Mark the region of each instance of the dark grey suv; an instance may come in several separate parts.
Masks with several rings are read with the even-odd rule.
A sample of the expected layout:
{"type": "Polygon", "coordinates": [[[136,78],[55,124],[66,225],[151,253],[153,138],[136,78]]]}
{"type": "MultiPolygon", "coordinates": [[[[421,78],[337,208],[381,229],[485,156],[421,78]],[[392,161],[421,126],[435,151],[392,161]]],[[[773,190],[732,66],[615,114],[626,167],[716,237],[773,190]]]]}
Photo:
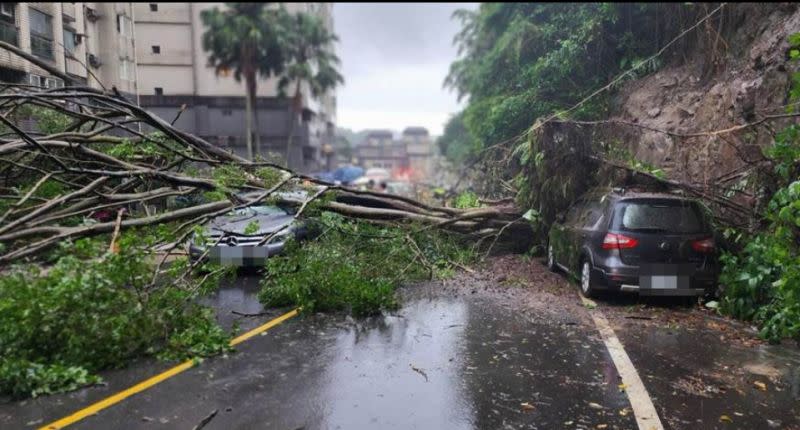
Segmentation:
{"type": "Polygon", "coordinates": [[[697,202],[689,198],[672,194],[616,189],[593,190],[581,198],[564,213],[558,215],[549,232],[547,264],[551,270],[563,269],[579,278],[581,295],[592,297],[600,290],[629,291],[645,295],[693,296],[714,293],[718,275],[718,262],[713,229],[708,212],[697,202]]]}

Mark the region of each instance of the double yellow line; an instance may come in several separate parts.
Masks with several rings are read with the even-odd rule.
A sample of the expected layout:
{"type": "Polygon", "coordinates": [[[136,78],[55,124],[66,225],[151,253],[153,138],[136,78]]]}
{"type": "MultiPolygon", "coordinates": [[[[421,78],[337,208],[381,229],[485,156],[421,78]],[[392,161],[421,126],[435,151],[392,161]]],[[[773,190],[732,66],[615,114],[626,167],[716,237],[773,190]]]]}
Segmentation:
{"type": "MultiPolygon", "coordinates": [[[[122,401],[159,383],[183,372],[195,366],[197,360],[188,360],[180,364],[118,393],[106,398],[63,418],[39,428],[39,430],[55,430],[64,428],[113,405],[122,401]]],[[[300,308],[297,308],[260,326],[245,333],[231,340],[229,345],[234,346],[262,333],[279,324],[299,314],[300,308]]]]}

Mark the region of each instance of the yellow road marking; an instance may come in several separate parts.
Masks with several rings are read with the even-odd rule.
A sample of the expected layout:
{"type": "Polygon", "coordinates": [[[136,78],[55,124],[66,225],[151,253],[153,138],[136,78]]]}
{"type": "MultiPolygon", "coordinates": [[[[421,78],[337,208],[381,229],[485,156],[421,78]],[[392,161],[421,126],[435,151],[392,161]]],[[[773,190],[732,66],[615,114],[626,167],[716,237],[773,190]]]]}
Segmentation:
{"type": "Polygon", "coordinates": [[[234,346],[275,326],[281,323],[286,320],[295,316],[299,313],[300,309],[301,308],[297,308],[256,328],[245,333],[230,341],[230,345],[234,346]]]}
{"type": "MultiPolygon", "coordinates": [[[[196,364],[196,360],[188,360],[178,365],[120,392],[95,403],[72,414],[49,424],[39,428],[39,430],[55,430],[64,428],[113,405],[120,402],[161,382],[185,371],[191,368],[196,364]]],[[[241,335],[230,341],[230,345],[234,346],[262,333],[286,320],[298,315],[300,308],[297,308],[241,335]]]]}

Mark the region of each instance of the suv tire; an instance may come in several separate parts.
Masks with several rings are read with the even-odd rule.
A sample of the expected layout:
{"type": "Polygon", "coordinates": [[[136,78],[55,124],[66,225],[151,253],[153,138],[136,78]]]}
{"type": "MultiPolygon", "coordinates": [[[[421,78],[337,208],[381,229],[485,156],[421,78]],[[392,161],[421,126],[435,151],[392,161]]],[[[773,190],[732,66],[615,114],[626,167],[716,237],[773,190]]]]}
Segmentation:
{"type": "Polygon", "coordinates": [[[593,286],[591,280],[591,275],[592,267],[591,263],[588,259],[584,259],[581,264],[581,270],[580,283],[579,287],[581,295],[587,298],[592,298],[597,296],[597,290],[593,286]]]}

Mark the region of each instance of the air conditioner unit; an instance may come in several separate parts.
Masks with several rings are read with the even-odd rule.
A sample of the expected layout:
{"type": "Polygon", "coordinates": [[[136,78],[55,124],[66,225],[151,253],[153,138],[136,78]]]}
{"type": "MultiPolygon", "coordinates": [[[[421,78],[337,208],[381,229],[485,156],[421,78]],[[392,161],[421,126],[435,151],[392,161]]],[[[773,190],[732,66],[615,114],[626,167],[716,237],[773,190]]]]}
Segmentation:
{"type": "Polygon", "coordinates": [[[102,62],[93,54],[88,54],[88,57],[87,55],[89,65],[95,68],[99,68],[102,64],[102,62]]]}
{"type": "Polygon", "coordinates": [[[86,19],[90,21],[91,22],[96,22],[101,16],[95,9],[87,7],[85,13],[86,19]]]}

